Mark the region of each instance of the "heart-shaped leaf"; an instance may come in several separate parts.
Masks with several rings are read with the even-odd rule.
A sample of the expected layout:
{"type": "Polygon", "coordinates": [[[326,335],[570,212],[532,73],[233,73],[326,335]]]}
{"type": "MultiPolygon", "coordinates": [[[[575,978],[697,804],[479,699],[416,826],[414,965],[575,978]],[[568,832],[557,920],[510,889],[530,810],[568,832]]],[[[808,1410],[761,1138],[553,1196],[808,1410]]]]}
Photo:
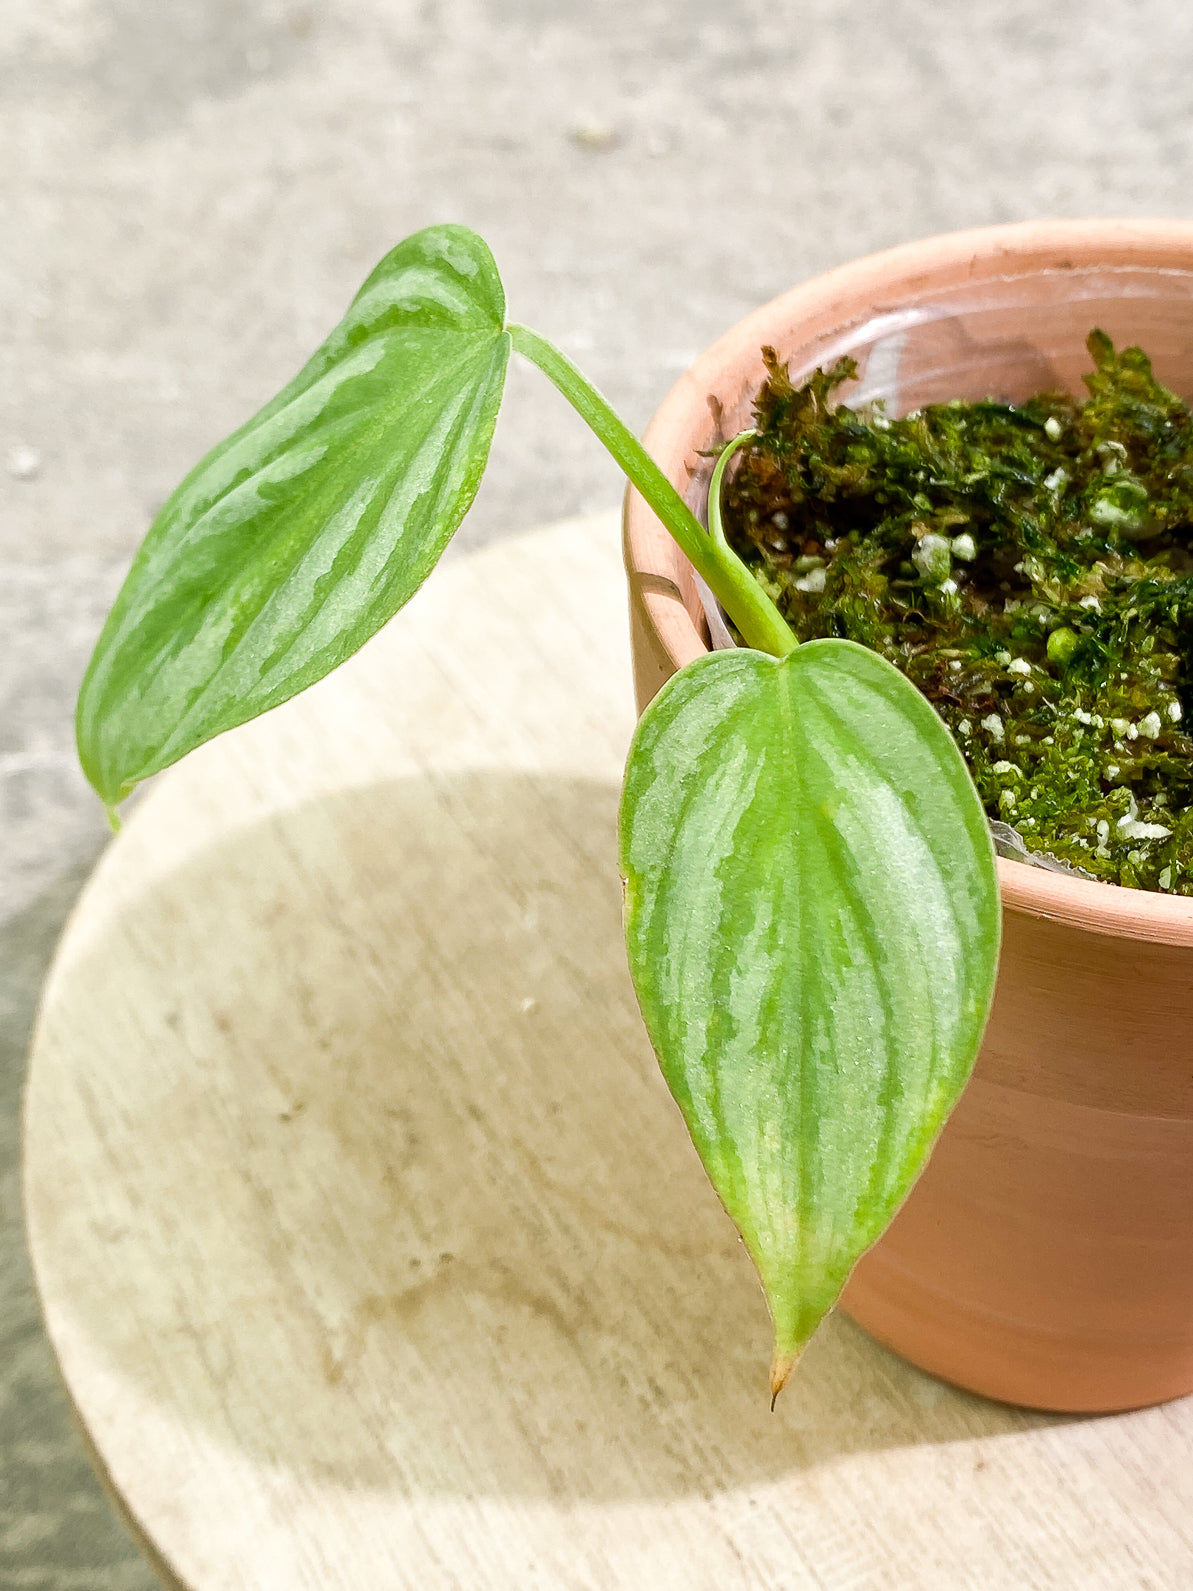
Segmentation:
{"type": "Polygon", "coordinates": [[[880,1236],[913,1182],[972,1068],[993,991],[1001,923],[994,858],[984,813],[955,744],[927,701],[883,659],[851,642],[826,640],[806,644],[781,661],[745,649],[703,657],[672,679],[643,715],[630,753],[620,818],[629,961],[648,1033],[712,1182],[742,1233],[764,1283],[775,1329],[775,1393],[860,1256],[880,1236]]]}
{"type": "Polygon", "coordinates": [[[293,381],[249,422],[209,453],[173,494],[155,521],[108,618],[80,692],[77,723],[81,762],[98,792],[111,807],[146,776],[168,765],[202,742],[280,703],[323,676],[359,647],[404,604],[430,572],[474,497],[486,461],[510,354],[501,283],[487,245],[463,227],[440,226],[415,234],[392,251],[368,278],[341,323],[293,381]]]}

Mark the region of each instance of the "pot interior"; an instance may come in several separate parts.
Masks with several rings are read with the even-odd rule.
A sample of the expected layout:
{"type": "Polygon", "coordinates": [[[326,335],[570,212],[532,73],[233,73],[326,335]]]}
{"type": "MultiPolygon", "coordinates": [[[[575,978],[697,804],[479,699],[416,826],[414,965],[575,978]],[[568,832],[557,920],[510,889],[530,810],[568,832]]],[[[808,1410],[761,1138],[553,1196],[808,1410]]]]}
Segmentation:
{"type": "MultiPolygon", "coordinates": [[[[1193,270],[1142,266],[1068,265],[900,293],[896,282],[886,304],[839,324],[809,332],[807,321],[777,327],[774,344],[796,381],[847,354],[859,364],[857,379],[840,388],[841,400],[852,405],[882,399],[892,414],[901,415],[928,404],[952,399],[1021,402],[1046,389],[1084,395],[1083,377],[1093,365],[1084,343],[1093,327],[1102,328],[1119,347],[1136,343],[1150,355],[1158,378],[1188,401],[1193,398],[1193,270]]],[[[754,384],[735,393],[720,393],[715,441],[727,440],[752,423],[754,384]]],[[[713,460],[702,459],[689,478],[688,502],[703,515],[713,460]]]]}

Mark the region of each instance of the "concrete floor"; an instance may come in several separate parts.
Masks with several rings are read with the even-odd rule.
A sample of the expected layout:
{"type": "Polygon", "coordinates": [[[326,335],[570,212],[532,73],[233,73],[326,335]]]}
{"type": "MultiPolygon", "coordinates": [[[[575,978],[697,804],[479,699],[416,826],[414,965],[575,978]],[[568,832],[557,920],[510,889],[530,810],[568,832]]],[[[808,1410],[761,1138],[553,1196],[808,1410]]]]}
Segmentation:
{"type": "MultiPolygon", "coordinates": [[[[156,506],[195,458],[285,380],[330,326],[373,261],[402,235],[438,219],[463,220],[489,238],[505,276],[512,314],[557,339],[638,428],[693,354],[748,309],[808,275],[857,255],[939,230],[1043,216],[1193,214],[1193,6],[1172,0],[718,0],[5,0],[0,9],[0,1268],[0,1584],[12,1591],[139,1591],[153,1581],[89,1475],[38,1321],[21,1236],[17,1166],[19,1081],[37,990],[63,916],[105,836],[100,812],[72,761],[71,698],[107,603],[156,506]]],[[[620,482],[594,442],[533,370],[513,369],[488,479],[459,540],[469,546],[618,498],[620,482]]]]}

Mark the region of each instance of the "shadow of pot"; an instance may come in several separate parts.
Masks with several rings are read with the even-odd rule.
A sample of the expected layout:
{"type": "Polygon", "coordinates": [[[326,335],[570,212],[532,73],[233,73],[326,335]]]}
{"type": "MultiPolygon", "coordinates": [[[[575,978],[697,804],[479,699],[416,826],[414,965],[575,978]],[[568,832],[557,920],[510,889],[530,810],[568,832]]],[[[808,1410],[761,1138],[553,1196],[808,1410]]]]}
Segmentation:
{"type": "MultiPolygon", "coordinates": [[[[995,1003],[974,1076],[924,1172],[888,1232],[855,1268],[842,1307],[871,1334],[928,1371],[993,1398],[1054,1410],[1105,1411],[1144,1406],[1193,1391],[1193,901],[1082,880],[999,859],[1005,933],[995,1003]]],[[[1159,378],[1183,394],[1193,394],[1193,223],[1096,221],[1034,223],[955,234],[892,250],[830,272],[772,301],[725,335],[676,383],[647,432],[647,447],[698,514],[704,511],[712,460],[706,453],[751,423],[751,402],[765,375],[759,348],[772,345],[797,377],[848,352],[860,365],[850,402],[883,397],[900,412],[948,398],[1021,400],[1049,386],[1079,392],[1091,327],[1150,351],[1159,378]]],[[[630,492],[624,522],[636,688],[640,710],[673,672],[709,648],[708,628],[691,568],[640,498],[630,492]]]]}

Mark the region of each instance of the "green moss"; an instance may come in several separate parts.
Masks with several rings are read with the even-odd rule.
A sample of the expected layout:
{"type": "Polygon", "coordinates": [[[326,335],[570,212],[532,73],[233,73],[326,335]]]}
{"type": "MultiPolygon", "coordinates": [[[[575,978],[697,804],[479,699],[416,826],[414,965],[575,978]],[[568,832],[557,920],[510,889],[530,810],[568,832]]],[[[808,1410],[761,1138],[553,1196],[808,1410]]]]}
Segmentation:
{"type": "Polygon", "coordinates": [[[856,411],[833,401],[836,390],[857,371],[848,358],[794,386],[771,349],[765,351],[769,378],[757,402],[758,441],[747,450],[725,496],[725,529],[801,640],[833,635],[857,640],[886,656],[915,682],[955,733],[990,816],[1013,824],[1029,847],[1113,883],[1193,895],[1193,740],[1186,731],[1193,700],[1193,414],[1157,380],[1140,348],[1116,351],[1102,331],[1092,332],[1087,400],[1046,392],[1017,407],[991,401],[935,405],[895,420],[878,405],[856,411]]]}

